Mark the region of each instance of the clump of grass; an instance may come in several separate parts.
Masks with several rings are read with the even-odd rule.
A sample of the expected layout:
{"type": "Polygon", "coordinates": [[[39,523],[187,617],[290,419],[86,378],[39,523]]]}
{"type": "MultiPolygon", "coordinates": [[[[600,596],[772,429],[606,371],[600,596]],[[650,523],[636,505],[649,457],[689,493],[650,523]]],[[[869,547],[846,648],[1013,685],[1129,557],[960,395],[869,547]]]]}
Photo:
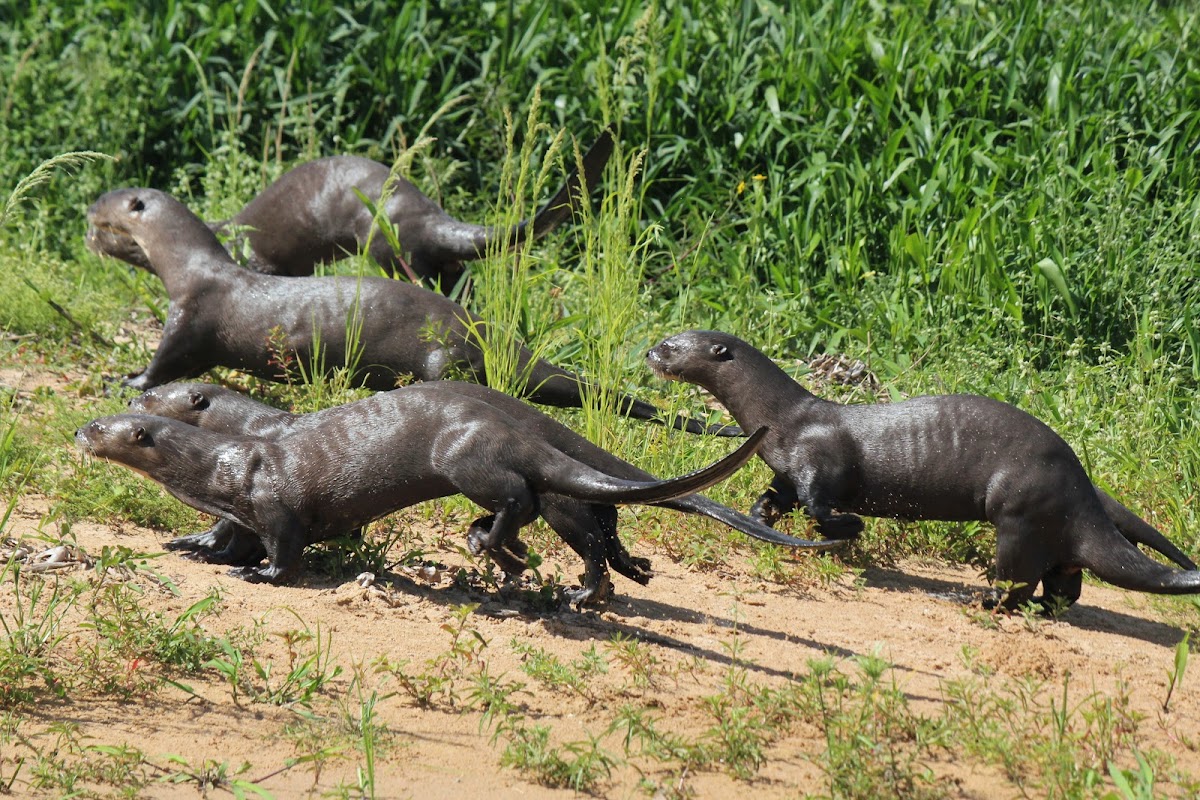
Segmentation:
{"type": "MultiPolygon", "coordinates": [[[[483,353],[488,385],[511,394],[523,394],[529,382],[532,360],[524,361],[519,354],[523,342],[537,358],[543,351],[542,330],[533,326],[532,308],[536,306],[533,289],[545,280],[532,251],[532,237],[527,237],[518,247],[510,248],[503,237],[496,237],[488,253],[473,266],[474,286],[472,302],[477,312],[487,323],[477,325],[473,332],[483,353]]],[[[538,121],[540,98],[536,91],[526,120],[523,142],[518,150],[515,143],[516,129],[511,119],[506,117],[505,150],[507,155],[500,176],[496,223],[500,229],[512,229],[521,219],[534,217],[539,198],[550,177],[552,166],[558,162],[563,136],[562,131],[553,136],[539,167],[534,160],[535,145],[550,132],[548,126],[538,121]]]]}
{"type": "Polygon", "coordinates": [[[500,759],[502,765],[516,768],[543,785],[571,789],[577,792],[593,792],[599,781],[610,776],[615,761],[595,740],[568,742],[558,747],[551,745],[551,729],[543,725],[508,725],[504,729],[508,740],[500,759]]]}
{"type": "Polygon", "coordinates": [[[945,724],[964,752],[1000,767],[1014,784],[1043,793],[1068,796],[1084,787],[1098,785],[1105,776],[1104,766],[1133,747],[1140,716],[1132,709],[1126,688],[1113,695],[1092,692],[1081,698],[1071,698],[1069,675],[1059,687],[1032,680],[1011,680],[996,688],[982,689],[978,678],[946,682],[945,724]]]}
{"type": "Polygon", "coordinates": [[[395,678],[402,690],[420,707],[437,707],[443,704],[454,709],[463,703],[463,682],[468,670],[486,671],[486,663],[481,656],[488,643],[476,629],[468,627],[468,621],[479,604],[466,604],[453,608],[451,621],[441,627],[451,635],[448,650],[427,660],[420,671],[412,671],[407,663],[395,664],[384,658],[375,663],[375,671],[395,678]]]}
{"type": "Polygon", "coordinates": [[[248,702],[284,706],[308,706],[342,673],[342,667],[333,662],[332,632],[322,632],[320,625],[311,628],[290,609],[302,627],[282,631],[276,634],[286,647],[286,663],[277,674],[274,661],[259,659],[228,639],[219,640],[220,652],[206,662],[203,667],[215,671],[227,680],[233,702],[239,705],[243,696],[248,702]]]}

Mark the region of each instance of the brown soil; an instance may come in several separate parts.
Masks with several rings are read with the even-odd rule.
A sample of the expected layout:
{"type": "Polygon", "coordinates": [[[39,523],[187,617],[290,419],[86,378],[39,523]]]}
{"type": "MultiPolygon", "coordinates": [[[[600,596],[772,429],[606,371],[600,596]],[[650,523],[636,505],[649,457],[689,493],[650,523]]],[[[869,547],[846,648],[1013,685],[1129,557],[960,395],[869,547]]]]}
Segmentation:
{"type": "MultiPolygon", "coordinates": [[[[339,718],[358,715],[360,691],[377,691],[376,721],[384,730],[376,765],[377,797],[561,797],[574,792],[540,786],[531,775],[499,764],[504,739],[494,742],[476,710],[465,710],[480,660],[458,667],[457,707],[440,697],[424,709],[394,679],[371,669],[381,658],[409,664],[409,673],[434,672],[449,646],[455,606],[480,603],[466,623],[488,643],[477,653],[491,675],[525,684],[512,698],[529,721],[551,726],[554,742],[577,742],[603,735],[621,705],[647,707],[662,727],[696,739],[713,724],[701,698],[720,693],[740,664],[749,684],[779,688],[810,672],[809,661],[830,655],[843,673],[859,679],[858,657],[878,655],[894,666],[887,679],[900,687],[916,714],[940,719],[954,681],[975,681],[976,690],[1007,696],[1027,686],[1047,724],[1066,687],[1072,708],[1090,697],[1127,698],[1137,746],[1167,754],[1183,774],[1200,775],[1200,703],[1188,675],[1166,714],[1161,709],[1181,629],[1166,620],[1181,607],[1105,586],[1085,585],[1082,601],[1057,620],[991,617],[973,605],[985,583],[974,570],[944,564],[909,562],[820,586],[790,587],[756,579],[738,558],[715,572],[690,569],[637,539],[637,512],[622,512],[633,553],[653,558],[656,576],[645,588],[615,575],[616,596],[602,612],[540,611],[526,594],[451,581],[455,566],[470,567],[457,552],[462,522],[430,523],[415,515],[401,523],[416,527],[431,561],[449,567],[434,574],[398,568],[371,586],[308,577],[297,587],[258,587],[227,576],[226,569],[166,554],[152,565],[179,588],[176,597],[142,576],[131,577],[145,587],[144,607],[172,618],[217,587],[222,608],[204,624],[215,635],[261,623],[268,635],[251,652],[281,671],[288,665],[283,633],[307,627],[329,637],[329,647],[342,672],[312,705],[312,713],[330,721],[305,740],[297,709],[232,699],[229,684],[212,671],[178,677],[194,694],[167,687],[115,701],[111,695],[75,696],[27,708],[26,744],[0,748],[0,778],[11,774],[14,759],[51,746],[54,722],[73,721],[88,745],[130,745],[143,752],[151,776],[170,770],[169,755],[182,757],[193,770],[224,762],[277,797],[320,796],[340,785],[352,785],[365,760],[354,735],[338,736],[339,718]],[[608,657],[609,671],[590,680],[591,701],[571,691],[548,688],[522,672],[517,644],[543,649],[570,664],[591,648],[608,657]],[[645,657],[654,659],[648,686],[610,644],[618,636],[638,641],[645,657]],[[285,766],[323,744],[341,748],[325,760],[285,766]]],[[[765,798],[830,793],[821,761],[825,734],[809,720],[785,725],[765,749],[766,763],[746,782],[715,765],[680,775],[678,762],[664,767],[646,757],[626,759],[617,733],[600,742],[619,761],[594,790],[605,797],[653,795],[640,780],[708,798],[748,791],[765,798]]],[[[1002,769],[943,748],[921,758],[941,791],[955,797],[1041,796],[1038,786],[1021,788],[1002,769]]],[[[170,533],[123,525],[78,523],[71,529],[81,549],[94,556],[110,545],[157,553],[170,533]]],[[[14,540],[37,534],[49,506],[45,498],[26,496],[5,533],[14,540]]],[[[197,784],[152,784],[142,796],[169,797],[197,794],[197,784]]],[[[578,572],[578,561],[567,551],[551,554],[565,576],[578,572]]],[[[46,582],[87,575],[82,568],[47,574],[46,582]]],[[[13,592],[0,592],[0,614],[11,615],[13,592]]],[[[24,389],[58,382],[24,377],[24,389]]],[[[70,636],[82,641],[94,634],[81,629],[70,636]]],[[[134,660],[130,672],[154,667],[134,660]]]]}

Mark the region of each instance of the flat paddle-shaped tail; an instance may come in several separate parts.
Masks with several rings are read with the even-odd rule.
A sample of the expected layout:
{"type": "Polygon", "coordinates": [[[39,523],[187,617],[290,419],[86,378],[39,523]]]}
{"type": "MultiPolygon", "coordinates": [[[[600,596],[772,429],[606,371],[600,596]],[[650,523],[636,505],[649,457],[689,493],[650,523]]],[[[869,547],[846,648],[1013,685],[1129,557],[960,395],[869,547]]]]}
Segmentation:
{"type": "Polygon", "coordinates": [[[692,494],[720,482],[748,462],[760,449],[768,429],[764,426],[741,444],[736,450],[708,466],[685,475],[670,479],[639,481],[617,478],[592,468],[563,454],[561,460],[552,453],[542,465],[542,484],[538,491],[551,491],[591,502],[655,504],[692,494]],[[574,465],[575,469],[565,469],[567,461],[574,465]]]}
{"type": "Polygon", "coordinates": [[[1114,531],[1112,535],[1090,539],[1082,554],[1083,565],[1102,580],[1125,589],[1158,594],[1200,594],[1200,571],[1176,569],[1152,560],[1133,544],[1114,531]]]}
{"type": "Polygon", "coordinates": [[[663,503],[664,507],[705,516],[722,523],[753,538],[774,544],[794,548],[824,551],[843,547],[851,540],[847,539],[833,539],[811,540],[798,538],[776,531],[762,523],[735,510],[710,500],[705,496],[681,498],[663,503]]]}
{"type": "Polygon", "coordinates": [[[1183,553],[1159,531],[1105,492],[1097,487],[1096,491],[1107,514],[1124,537],[1132,543],[1145,545],[1163,555],[1185,570],[1197,570],[1197,565],[1183,553]]]}

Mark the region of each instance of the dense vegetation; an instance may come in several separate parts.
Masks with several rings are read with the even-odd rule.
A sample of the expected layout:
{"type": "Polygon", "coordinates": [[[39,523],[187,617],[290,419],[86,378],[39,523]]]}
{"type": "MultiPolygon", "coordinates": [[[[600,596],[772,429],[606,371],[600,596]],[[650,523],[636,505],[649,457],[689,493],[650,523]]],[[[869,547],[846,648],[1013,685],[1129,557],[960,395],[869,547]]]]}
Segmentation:
{"type": "MultiPolygon", "coordinates": [[[[98,395],[88,413],[52,397],[22,418],[8,396],[0,404],[0,533],[20,492],[31,485],[54,498],[62,518],[109,515],[158,525],[190,512],[133,478],[105,483],[63,456],[63,434],[95,411],[119,410],[121,397],[101,398],[104,379],[144,365],[148,352],[120,326],[162,312],[165,298],[154,279],[97,261],[82,248],[83,210],[102,190],[139,183],[175,192],[208,219],[228,215],[290,164],[342,151],[407,162],[408,177],[457,216],[479,222],[526,214],[536,203],[514,177],[514,162],[551,153],[545,198],[573,153],[551,143],[561,130],[585,148],[605,125],[617,131],[620,148],[594,210],[567,235],[556,235],[522,255],[515,283],[491,261],[482,266],[472,303],[554,359],[620,388],[669,392],[639,364],[647,344],[668,331],[715,326],[743,335],[790,367],[820,351],[865,359],[891,395],[970,390],[1013,402],[1050,423],[1074,445],[1097,480],[1143,512],[1194,557],[1200,550],[1200,279],[1200,17],[1191,4],[1156,0],[929,2],[846,0],[674,2],[489,0],[169,2],[158,9],[114,0],[49,3],[0,0],[0,200],[40,163],[70,150],[98,151],[117,158],[67,163],[15,205],[0,233],[0,361],[86,364],[94,373],[79,392],[98,395]]],[[[663,472],[705,459],[721,448],[589,413],[579,424],[590,436],[663,472]]],[[[917,551],[985,564],[988,547],[950,526],[873,523],[858,559],[917,551]]],[[[742,473],[722,491],[733,504],[745,507],[765,480],[762,467],[742,473]]],[[[701,543],[660,542],[674,555],[714,564],[711,531],[701,543]]],[[[290,389],[284,400],[313,408],[313,395],[290,389]]]]}
{"type": "MultiPolygon", "coordinates": [[[[587,141],[602,124],[615,124],[628,148],[645,148],[642,224],[662,225],[664,245],[652,256],[651,275],[667,295],[687,286],[723,323],[742,319],[742,296],[772,291],[795,305],[780,334],[818,341],[841,329],[889,353],[913,352],[946,327],[943,340],[1018,342],[1051,359],[1080,336],[1087,355],[1147,338],[1172,359],[1200,373],[1195,320],[1196,196],[1200,107],[1195,20],[1189,5],[1153,2],[967,4],[837,1],[779,5],[765,2],[667,3],[526,2],[350,3],[171,3],[161,12],[110,2],[3,4],[1,68],[0,185],[10,185],[40,161],[66,149],[103,150],[123,160],[62,185],[53,213],[65,222],[110,183],[137,181],[193,191],[249,190],[279,164],[344,150],[390,158],[450,101],[459,101],[428,127],[438,142],[418,168],[455,208],[479,211],[494,196],[505,109],[521,115],[540,85],[547,121],[587,141]],[[203,183],[213,158],[248,168],[250,186],[203,183]],[[1159,319],[1166,298],[1178,313],[1159,319]]],[[[227,208],[226,196],[207,196],[201,204],[227,208]]],[[[55,237],[54,247],[77,246],[75,237],[55,237]]]]}

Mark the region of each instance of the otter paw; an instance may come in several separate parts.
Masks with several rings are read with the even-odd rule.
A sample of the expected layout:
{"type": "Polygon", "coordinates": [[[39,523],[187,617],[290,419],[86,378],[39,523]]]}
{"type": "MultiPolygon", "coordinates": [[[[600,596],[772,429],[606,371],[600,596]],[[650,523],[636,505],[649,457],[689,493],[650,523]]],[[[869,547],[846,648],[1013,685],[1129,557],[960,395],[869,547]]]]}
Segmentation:
{"type": "Polygon", "coordinates": [[[639,557],[634,557],[627,554],[623,557],[610,563],[611,567],[620,574],[642,585],[646,585],[654,575],[650,559],[639,557]]]}
{"type": "Polygon", "coordinates": [[[840,540],[858,539],[864,529],[864,524],[861,518],[852,514],[836,514],[817,521],[816,529],[825,539],[840,540]]]}
{"type": "Polygon", "coordinates": [[[269,565],[265,567],[255,567],[247,566],[237,567],[228,571],[228,575],[244,580],[250,583],[264,583],[279,585],[290,582],[295,576],[295,571],[269,565]]]}
{"type": "Polygon", "coordinates": [[[164,549],[172,551],[195,551],[210,550],[225,545],[209,531],[203,533],[177,537],[163,543],[164,549]]]}
{"type": "Polygon", "coordinates": [[[613,591],[612,582],[605,574],[595,585],[591,586],[586,585],[578,589],[564,589],[561,594],[569,606],[577,610],[581,610],[585,607],[594,607],[604,605],[612,595],[613,591]]]}
{"type": "Polygon", "coordinates": [[[493,549],[495,545],[491,536],[491,527],[494,517],[490,516],[475,520],[469,528],[466,536],[468,552],[477,556],[493,549]]]}
{"type": "Polygon", "coordinates": [[[753,519],[760,522],[768,527],[774,527],[781,517],[780,510],[771,499],[769,495],[763,495],[753,504],[749,510],[748,515],[753,519]]]}

